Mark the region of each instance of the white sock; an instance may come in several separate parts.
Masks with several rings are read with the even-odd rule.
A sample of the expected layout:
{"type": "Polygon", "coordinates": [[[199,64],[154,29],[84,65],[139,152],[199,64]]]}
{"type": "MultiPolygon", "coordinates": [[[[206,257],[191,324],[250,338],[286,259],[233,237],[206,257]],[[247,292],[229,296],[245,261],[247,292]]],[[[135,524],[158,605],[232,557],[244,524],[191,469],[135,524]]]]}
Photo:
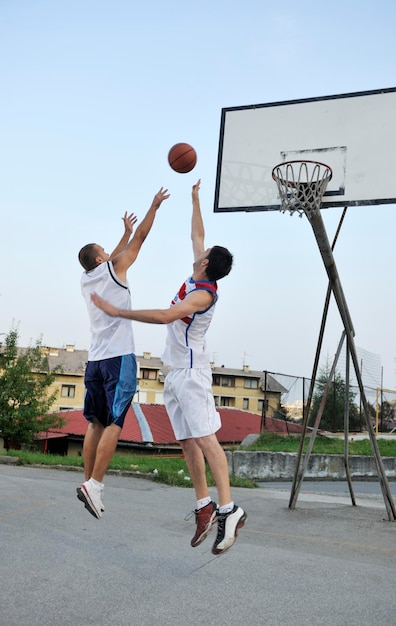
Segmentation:
{"type": "Polygon", "coordinates": [[[219,507],[219,513],[221,514],[225,514],[231,512],[234,507],[234,503],[232,500],[231,502],[225,505],[219,507]]]}
{"type": "Polygon", "coordinates": [[[91,477],[89,482],[91,482],[91,484],[99,488],[103,487],[102,486],[102,482],[101,484],[100,482],[96,480],[91,477]]]}
{"type": "Polygon", "coordinates": [[[202,508],[211,502],[212,500],[210,496],[197,500],[196,505],[196,509],[198,510],[202,508]]]}

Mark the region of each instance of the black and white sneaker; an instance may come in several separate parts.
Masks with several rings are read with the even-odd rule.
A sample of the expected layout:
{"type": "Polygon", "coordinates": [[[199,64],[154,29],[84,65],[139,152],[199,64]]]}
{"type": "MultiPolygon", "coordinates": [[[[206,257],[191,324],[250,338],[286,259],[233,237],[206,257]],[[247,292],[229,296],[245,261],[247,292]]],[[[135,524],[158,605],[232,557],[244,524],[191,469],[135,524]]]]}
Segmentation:
{"type": "Polygon", "coordinates": [[[238,530],[243,527],[247,519],[247,513],[240,507],[235,504],[233,510],[225,514],[221,514],[217,509],[217,522],[218,526],[217,531],[217,537],[212,548],[212,554],[219,555],[230,549],[237,539],[238,530]]]}

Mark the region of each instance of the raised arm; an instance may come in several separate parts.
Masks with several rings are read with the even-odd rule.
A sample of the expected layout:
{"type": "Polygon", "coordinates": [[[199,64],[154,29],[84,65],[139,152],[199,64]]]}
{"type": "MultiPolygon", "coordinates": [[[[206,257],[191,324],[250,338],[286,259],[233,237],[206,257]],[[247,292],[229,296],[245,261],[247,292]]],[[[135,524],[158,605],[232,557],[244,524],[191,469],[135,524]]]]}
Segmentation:
{"type": "Polygon", "coordinates": [[[193,209],[192,213],[191,234],[194,258],[195,261],[202,253],[205,249],[204,244],[205,231],[201,213],[199,195],[201,181],[200,178],[192,188],[192,201],[193,209]]]}
{"type": "Polygon", "coordinates": [[[124,225],[124,233],[122,237],[116,247],[110,255],[109,260],[111,260],[118,254],[125,249],[129,241],[133,231],[133,228],[138,218],[132,213],[128,216],[126,211],[122,218],[124,225]]]}
{"type": "Polygon", "coordinates": [[[143,220],[136,229],[133,237],[129,242],[124,250],[123,250],[113,258],[113,264],[117,274],[122,280],[125,280],[127,269],[133,264],[137,257],[141,247],[151,229],[158,209],[164,200],[170,196],[167,189],[164,190],[161,186],[161,188],[154,197],[151,205],[143,220]]]}
{"type": "Polygon", "coordinates": [[[168,324],[176,320],[192,315],[198,311],[205,310],[213,301],[212,295],[208,291],[202,290],[198,290],[186,296],[183,300],[179,301],[174,305],[166,309],[133,310],[127,309],[121,309],[116,307],[95,293],[91,293],[91,299],[95,305],[107,314],[113,317],[119,317],[136,321],[153,324],[168,324]]]}

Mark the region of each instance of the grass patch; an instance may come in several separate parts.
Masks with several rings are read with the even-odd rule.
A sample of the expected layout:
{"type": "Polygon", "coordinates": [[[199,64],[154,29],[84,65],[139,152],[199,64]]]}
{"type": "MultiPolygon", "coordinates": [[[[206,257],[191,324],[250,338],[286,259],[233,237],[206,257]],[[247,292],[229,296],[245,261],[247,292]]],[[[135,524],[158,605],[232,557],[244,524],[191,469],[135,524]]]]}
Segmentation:
{"type": "MultiPolygon", "coordinates": [[[[284,436],[269,432],[265,432],[252,444],[248,446],[244,446],[242,450],[259,451],[284,452],[298,452],[300,441],[300,435],[294,435],[284,436]]],[[[344,440],[336,438],[319,435],[315,437],[312,453],[320,454],[344,454],[344,440]]],[[[349,441],[348,445],[348,453],[352,455],[372,456],[372,448],[370,440],[349,441]]],[[[377,439],[378,448],[381,456],[396,457],[396,441],[377,439]]],[[[304,453],[308,446],[309,440],[307,437],[304,442],[304,453]]]]}
{"type": "Polygon", "coordinates": [[[82,457],[75,456],[64,456],[40,453],[23,450],[10,450],[4,454],[18,458],[18,465],[34,465],[36,464],[48,466],[58,466],[56,465],[74,467],[83,467],[83,461],[82,457]]]}
{"type": "MultiPolygon", "coordinates": [[[[119,455],[115,454],[108,468],[124,472],[131,472],[135,475],[141,474],[156,482],[186,488],[193,488],[185,461],[182,456],[169,457],[165,456],[135,455],[119,455]]],[[[64,456],[45,454],[35,452],[10,450],[6,455],[18,457],[19,465],[33,465],[75,467],[83,468],[83,458],[79,456],[64,456]]],[[[284,436],[269,432],[265,432],[252,444],[243,448],[235,447],[234,450],[240,449],[254,451],[286,452],[297,453],[301,436],[295,435],[284,436]]],[[[312,452],[318,454],[344,454],[344,440],[340,439],[318,435],[315,440],[312,452]]],[[[373,456],[370,439],[356,441],[349,441],[348,450],[349,455],[373,456]]],[[[396,457],[396,441],[378,439],[377,443],[381,457],[396,457]]],[[[230,482],[232,487],[255,488],[256,484],[248,478],[241,478],[231,475],[230,482]]],[[[206,473],[209,486],[214,486],[214,480],[208,467],[206,473]]],[[[306,438],[304,445],[304,453],[310,440],[306,438]]]]}
{"type": "MultiPolygon", "coordinates": [[[[143,474],[154,481],[173,486],[192,488],[192,482],[189,476],[186,463],[182,456],[174,457],[163,457],[144,455],[119,455],[115,454],[108,468],[124,472],[131,472],[135,475],[143,474]]],[[[18,457],[18,465],[41,465],[48,466],[83,467],[83,458],[79,456],[64,456],[39,453],[35,452],[10,450],[6,455],[18,457]]],[[[256,486],[253,480],[230,476],[230,486],[252,488],[256,486]]],[[[206,473],[209,486],[214,486],[214,480],[208,467],[206,473]]]]}

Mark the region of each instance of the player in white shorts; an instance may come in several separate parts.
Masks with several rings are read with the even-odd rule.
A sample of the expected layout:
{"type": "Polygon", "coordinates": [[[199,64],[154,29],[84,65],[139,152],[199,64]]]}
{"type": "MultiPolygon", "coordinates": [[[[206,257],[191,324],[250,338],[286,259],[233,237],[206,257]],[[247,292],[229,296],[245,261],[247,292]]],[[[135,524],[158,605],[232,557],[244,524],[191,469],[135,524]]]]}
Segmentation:
{"type": "Polygon", "coordinates": [[[153,324],[167,324],[167,338],[163,360],[170,368],[165,380],[164,400],[176,437],[180,444],[193,482],[197,501],[195,511],[196,531],[190,545],[197,547],[208,535],[217,521],[217,536],[212,548],[212,554],[222,554],[235,543],[238,531],[244,524],[247,518],[245,511],[233,502],[230,487],[227,458],[215,434],[221,425],[220,418],[215,406],[212,390],[212,378],[209,353],[206,348],[205,334],[212,319],[217,299],[217,281],[228,274],[231,270],[233,258],[228,250],[220,246],[205,249],[204,242],[205,235],[199,200],[200,179],[192,188],[192,200],[193,206],[191,236],[194,256],[193,273],[181,286],[168,309],[134,310],[118,308],[96,294],[91,295],[93,302],[106,313],[112,316],[153,324]],[[209,466],[217,487],[219,501],[218,506],[210,497],[206,479],[205,466],[206,460],[209,466]]]}

